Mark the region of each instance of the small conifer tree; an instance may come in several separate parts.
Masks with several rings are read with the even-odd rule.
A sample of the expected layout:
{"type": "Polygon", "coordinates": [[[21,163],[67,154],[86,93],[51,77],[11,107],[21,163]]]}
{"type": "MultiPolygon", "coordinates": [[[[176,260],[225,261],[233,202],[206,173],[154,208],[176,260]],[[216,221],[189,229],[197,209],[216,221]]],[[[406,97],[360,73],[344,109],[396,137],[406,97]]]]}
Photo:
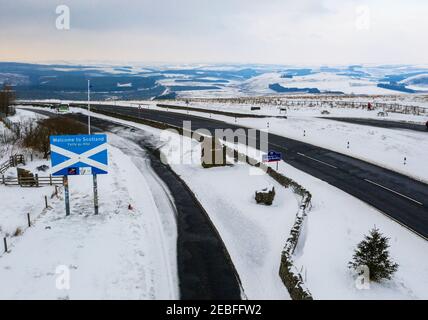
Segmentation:
{"type": "Polygon", "coordinates": [[[371,281],[378,282],[384,279],[390,280],[393,274],[397,271],[398,265],[391,260],[389,256],[389,238],[382,235],[376,227],[371,230],[369,235],[364,237],[366,238],[358,244],[353,256],[353,260],[349,262],[349,268],[356,270],[362,266],[367,266],[369,269],[371,281]]]}

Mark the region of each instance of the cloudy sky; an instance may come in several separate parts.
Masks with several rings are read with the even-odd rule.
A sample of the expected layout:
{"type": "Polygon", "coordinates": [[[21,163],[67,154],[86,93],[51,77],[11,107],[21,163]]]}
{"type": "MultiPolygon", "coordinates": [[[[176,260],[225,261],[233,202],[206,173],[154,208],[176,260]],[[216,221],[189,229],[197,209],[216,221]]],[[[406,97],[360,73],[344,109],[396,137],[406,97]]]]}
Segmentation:
{"type": "Polygon", "coordinates": [[[306,65],[362,63],[381,63],[428,64],[428,42],[426,36],[428,29],[428,1],[423,0],[259,0],[59,0],[0,0],[0,61],[93,61],[183,63],[219,63],[224,62],[241,63],[293,64],[306,65]],[[55,9],[63,3],[70,8],[70,30],[57,30],[56,23],[59,16],[55,9]]]}

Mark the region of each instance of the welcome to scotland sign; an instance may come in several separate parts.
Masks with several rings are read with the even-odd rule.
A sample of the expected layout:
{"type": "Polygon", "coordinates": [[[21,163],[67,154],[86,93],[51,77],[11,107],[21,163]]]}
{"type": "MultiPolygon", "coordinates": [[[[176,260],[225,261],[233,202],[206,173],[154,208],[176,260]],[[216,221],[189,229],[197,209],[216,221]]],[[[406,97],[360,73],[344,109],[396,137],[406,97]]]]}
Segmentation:
{"type": "Polygon", "coordinates": [[[107,135],[103,134],[98,134],[96,135],[73,135],[51,136],[50,139],[51,157],[52,171],[54,176],[75,175],[87,175],[108,174],[108,168],[107,135]]]}

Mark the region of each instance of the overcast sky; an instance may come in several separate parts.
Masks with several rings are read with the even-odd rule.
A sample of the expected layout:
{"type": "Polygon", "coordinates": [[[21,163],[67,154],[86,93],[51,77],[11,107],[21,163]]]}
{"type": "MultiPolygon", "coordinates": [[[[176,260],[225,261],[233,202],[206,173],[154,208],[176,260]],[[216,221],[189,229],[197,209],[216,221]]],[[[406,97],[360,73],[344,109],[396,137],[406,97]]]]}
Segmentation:
{"type": "Polygon", "coordinates": [[[224,62],[243,63],[290,64],[307,65],[365,63],[428,64],[428,1],[424,0],[262,0],[75,0],[71,1],[33,0],[0,0],[0,61],[94,61],[184,63],[219,63],[224,62]],[[57,30],[56,25],[56,6],[64,4],[70,8],[70,30],[57,30]]]}

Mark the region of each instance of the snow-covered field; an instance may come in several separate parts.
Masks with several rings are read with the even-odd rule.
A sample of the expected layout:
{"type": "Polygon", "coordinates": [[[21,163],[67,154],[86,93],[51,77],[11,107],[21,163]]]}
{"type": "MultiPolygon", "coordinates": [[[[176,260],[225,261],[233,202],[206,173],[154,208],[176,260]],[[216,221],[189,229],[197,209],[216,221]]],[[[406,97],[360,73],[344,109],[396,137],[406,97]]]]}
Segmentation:
{"type": "MultiPolygon", "coordinates": [[[[425,124],[428,118],[428,107],[426,114],[415,115],[411,114],[395,113],[391,112],[382,117],[377,116],[380,110],[370,111],[357,108],[347,108],[335,106],[331,107],[329,103],[325,102],[322,106],[310,106],[310,102],[306,102],[305,105],[295,106],[288,106],[286,112],[280,110],[278,106],[270,104],[263,104],[257,105],[262,109],[251,111],[251,107],[256,105],[249,103],[235,104],[231,103],[207,102],[192,102],[188,105],[182,101],[164,103],[173,105],[186,106],[190,108],[196,108],[219,111],[232,112],[276,117],[277,116],[297,116],[320,117],[338,117],[361,118],[396,121],[412,122],[421,124],[425,124]],[[322,111],[327,110],[330,113],[323,116],[322,111]]],[[[152,108],[166,111],[166,108],[160,108],[156,107],[156,103],[150,102],[144,102],[143,108],[148,105],[152,108]]],[[[116,105],[126,105],[137,106],[138,103],[131,104],[125,102],[121,102],[116,105]]],[[[184,110],[170,110],[174,112],[188,112],[184,110]]],[[[192,111],[196,114],[204,116],[202,112],[192,111]]]]}
{"type": "Polygon", "coordinates": [[[266,73],[252,78],[243,82],[242,86],[245,92],[246,91],[258,94],[272,94],[273,90],[269,89],[269,85],[275,83],[279,83],[281,86],[289,88],[316,88],[322,91],[340,91],[347,94],[399,94],[401,93],[390,90],[384,89],[377,87],[377,81],[364,78],[353,78],[348,76],[323,72],[302,76],[294,76],[291,78],[283,78],[280,73],[274,72],[276,73],[266,73]]]}

